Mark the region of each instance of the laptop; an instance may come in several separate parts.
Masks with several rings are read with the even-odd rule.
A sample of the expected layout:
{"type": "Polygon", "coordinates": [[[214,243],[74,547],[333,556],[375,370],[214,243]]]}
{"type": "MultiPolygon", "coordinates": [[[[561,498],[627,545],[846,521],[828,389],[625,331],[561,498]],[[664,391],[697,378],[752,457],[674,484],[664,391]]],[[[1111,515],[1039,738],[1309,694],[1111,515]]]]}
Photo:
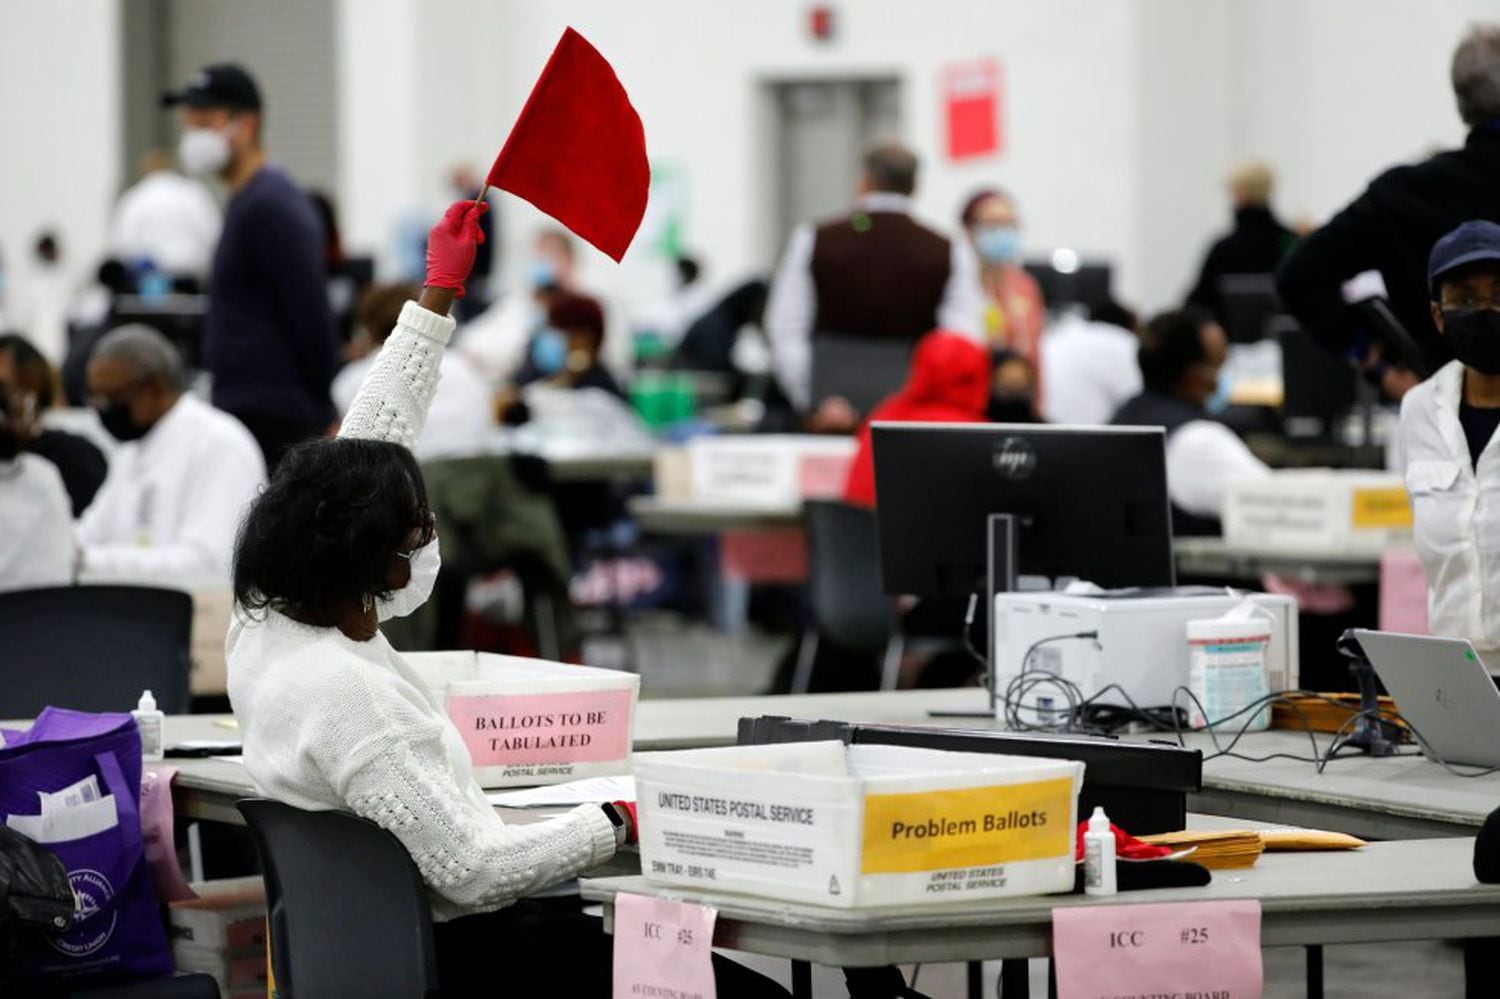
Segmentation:
{"type": "Polygon", "coordinates": [[[901,387],[907,379],[916,339],[882,339],[855,337],[830,333],[816,333],[812,340],[812,404],[814,408],[823,400],[831,396],[840,396],[846,399],[861,416],[866,416],[882,401],[901,387]]]}
{"type": "Polygon", "coordinates": [[[1425,753],[1448,763],[1491,767],[1500,765],[1500,690],[1468,640],[1403,634],[1357,629],[1354,635],[1402,714],[1421,734],[1425,753]]]}

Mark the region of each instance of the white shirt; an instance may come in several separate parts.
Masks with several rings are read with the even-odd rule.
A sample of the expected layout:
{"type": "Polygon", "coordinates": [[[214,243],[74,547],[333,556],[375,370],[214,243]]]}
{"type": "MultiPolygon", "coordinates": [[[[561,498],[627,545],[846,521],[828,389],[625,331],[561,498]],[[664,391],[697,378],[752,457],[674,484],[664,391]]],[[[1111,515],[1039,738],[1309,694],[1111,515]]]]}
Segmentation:
{"type": "Polygon", "coordinates": [[[0,591],[63,585],[71,583],[74,548],[70,502],[59,473],[49,461],[23,451],[14,460],[0,461],[0,591]]]}
{"type": "Polygon", "coordinates": [[[490,385],[497,387],[504,385],[520,367],[525,356],[532,334],[545,319],[545,315],[529,294],[512,293],[507,295],[464,325],[459,331],[452,349],[467,360],[490,385]]]}
{"type": "Polygon", "coordinates": [[[1230,483],[1246,479],[1264,478],[1271,474],[1269,468],[1254,455],[1240,438],[1226,426],[1208,419],[1186,423],[1166,438],[1165,455],[1168,489],[1171,501],[1185,512],[1202,517],[1221,518],[1225,494],[1230,483]]]}
{"type": "MultiPolygon", "coordinates": [[[[816,238],[815,226],[805,223],[793,231],[773,281],[765,309],[764,322],[778,379],[792,404],[802,411],[811,405],[811,340],[816,309],[816,293],[811,270],[816,238]]],[[[977,263],[965,239],[950,239],[951,255],[950,272],[933,326],[964,335],[983,343],[984,296],[979,281],[977,263]]],[[[901,195],[883,193],[864,196],[857,204],[858,211],[911,213],[911,199],[901,195]]]]}
{"type": "Polygon", "coordinates": [[[1119,407],[1141,392],[1142,382],[1137,360],[1139,341],[1133,333],[1118,326],[1088,320],[1079,315],[1065,315],[1048,329],[1040,342],[1043,415],[1047,422],[1076,425],[1107,424],[1119,407]]]}
{"type": "Polygon", "coordinates": [[[110,250],[127,261],[139,258],[149,258],[159,270],[172,274],[205,275],[208,271],[222,225],[220,208],[204,184],[168,170],[160,170],[148,174],[121,195],[117,203],[110,236],[110,250]]]}
{"type": "Polygon", "coordinates": [[[1398,431],[1405,483],[1413,509],[1415,547],[1428,577],[1429,625],[1434,635],[1467,638],[1491,660],[1500,646],[1500,452],[1493,438],[1480,455],[1476,471],[1459,417],[1465,368],[1454,360],[1406,394],[1402,401],[1398,431]]]}
{"type": "MultiPolygon", "coordinates": [[[[615,853],[614,827],[599,806],[587,805],[545,822],[508,827],[496,814],[475,781],[465,744],[441,705],[401,655],[379,634],[365,642],[351,640],[336,629],[304,626],[270,609],[250,617],[238,607],[226,641],[230,697],[243,739],[245,767],[261,794],[307,810],[346,809],[392,831],[407,849],[430,892],[436,919],[495,909],[596,866],[615,853]]],[[[420,434],[437,378],[437,360],[453,330],[453,322],[409,302],[349,410],[340,436],[390,441],[411,447],[420,434]]]]}
{"type": "Polygon", "coordinates": [[[267,479],[263,459],[256,441],[238,421],[185,393],[142,439],[122,444],[116,451],[104,484],[77,526],[79,542],[85,551],[81,574],[90,581],[117,580],[193,585],[202,583],[228,585],[234,540],[245,510],[267,479]]]}
{"type": "MultiPolygon", "coordinates": [[[[495,393],[469,361],[454,351],[444,351],[439,362],[439,380],[423,429],[412,450],[419,462],[483,454],[492,451],[498,432],[494,414],[495,393]]],[[[331,386],[331,396],[341,418],[347,413],[361,384],[375,363],[378,353],[350,363],[339,372],[331,386]]]]}

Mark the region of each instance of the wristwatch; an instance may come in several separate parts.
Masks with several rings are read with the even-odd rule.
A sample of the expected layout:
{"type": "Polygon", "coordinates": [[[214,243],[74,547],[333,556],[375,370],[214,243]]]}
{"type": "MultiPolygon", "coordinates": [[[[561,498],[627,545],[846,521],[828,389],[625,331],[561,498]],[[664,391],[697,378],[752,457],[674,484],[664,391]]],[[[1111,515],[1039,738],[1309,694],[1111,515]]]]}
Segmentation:
{"type": "Polygon", "coordinates": [[[599,805],[614,828],[615,842],[617,850],[623,847],[626,843],[629,835],[628,818],[621,814],[621,810],[612,803],[607,802],[599,805]]]}

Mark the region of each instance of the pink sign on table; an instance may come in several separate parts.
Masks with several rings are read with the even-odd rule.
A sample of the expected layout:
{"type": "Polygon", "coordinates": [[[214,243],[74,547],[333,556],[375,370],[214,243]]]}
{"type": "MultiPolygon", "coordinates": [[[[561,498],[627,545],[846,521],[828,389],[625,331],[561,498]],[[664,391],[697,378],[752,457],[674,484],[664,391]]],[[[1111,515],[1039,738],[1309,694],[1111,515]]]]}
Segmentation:
{"type": "Polygon", "coordinates": [[[1263,971],[1260,944],[1261,906],[1256,899],[1200,902],[1079,906],[1053,909],[1053,947],[1059,999],[1124,999],[1128,997],[1196,995],[1216,999],[1258,999],[1263,993],[1263,971]]]}
{"type": "Polygon", "coordinates": [[[673,996],[679,999],[717,999],[711,952],[716,910],[707,906],[621,892],[614,899],[613,999],[638,999],[643,996],[673,996]]]}
{"type": "Polygon", "coordinates": [[[560,763],[602,762],[625,758],[630,750],[630,690],[603,690],[582,692],[503,695],[450,695],[447,702],[448,714],[467,745],[475,766],[488,766],[560,763]]]}

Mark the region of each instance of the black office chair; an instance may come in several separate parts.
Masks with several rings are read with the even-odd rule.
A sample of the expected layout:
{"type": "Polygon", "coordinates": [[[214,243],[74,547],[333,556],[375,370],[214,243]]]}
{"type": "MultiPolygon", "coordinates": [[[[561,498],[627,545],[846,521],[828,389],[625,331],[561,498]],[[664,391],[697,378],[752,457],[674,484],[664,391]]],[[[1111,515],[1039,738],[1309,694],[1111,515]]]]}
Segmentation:
{"type": "Polygon", "coordinates": [[[180,590],[140,586],[92,585],[23,590],[0,594],[0,718],[32,718],[48,704],[84,711],[124,711],[134,708],[143,690],[150,688],[160,709],[171,715],[189,711],[190,635],[193,611],[192,596],[180,590]]]}
{"type": "Polygon", "coordinates": [[[870,509],[832,501],[809,501],[803,507],[809,553],[808,589],[811,620],[803,640],[793,676],[792,692],[807,692],[819,644],[825,641],[847,652],[883,655],[881,689],[895,690],[904,645],[893,600],[883,592],[875,514],[870,509]]]}
{"type": "Polygon", "coordinates": [[[251,831],[265,876],[272,970],[280,997],[291,999],[301,996],[435,997],[440,994],[430,908],[424,884],[404,846],[392,834],[364,819],[342,811],[311,812],[263,799],[245,799],[237,804],[251,831]]]}

